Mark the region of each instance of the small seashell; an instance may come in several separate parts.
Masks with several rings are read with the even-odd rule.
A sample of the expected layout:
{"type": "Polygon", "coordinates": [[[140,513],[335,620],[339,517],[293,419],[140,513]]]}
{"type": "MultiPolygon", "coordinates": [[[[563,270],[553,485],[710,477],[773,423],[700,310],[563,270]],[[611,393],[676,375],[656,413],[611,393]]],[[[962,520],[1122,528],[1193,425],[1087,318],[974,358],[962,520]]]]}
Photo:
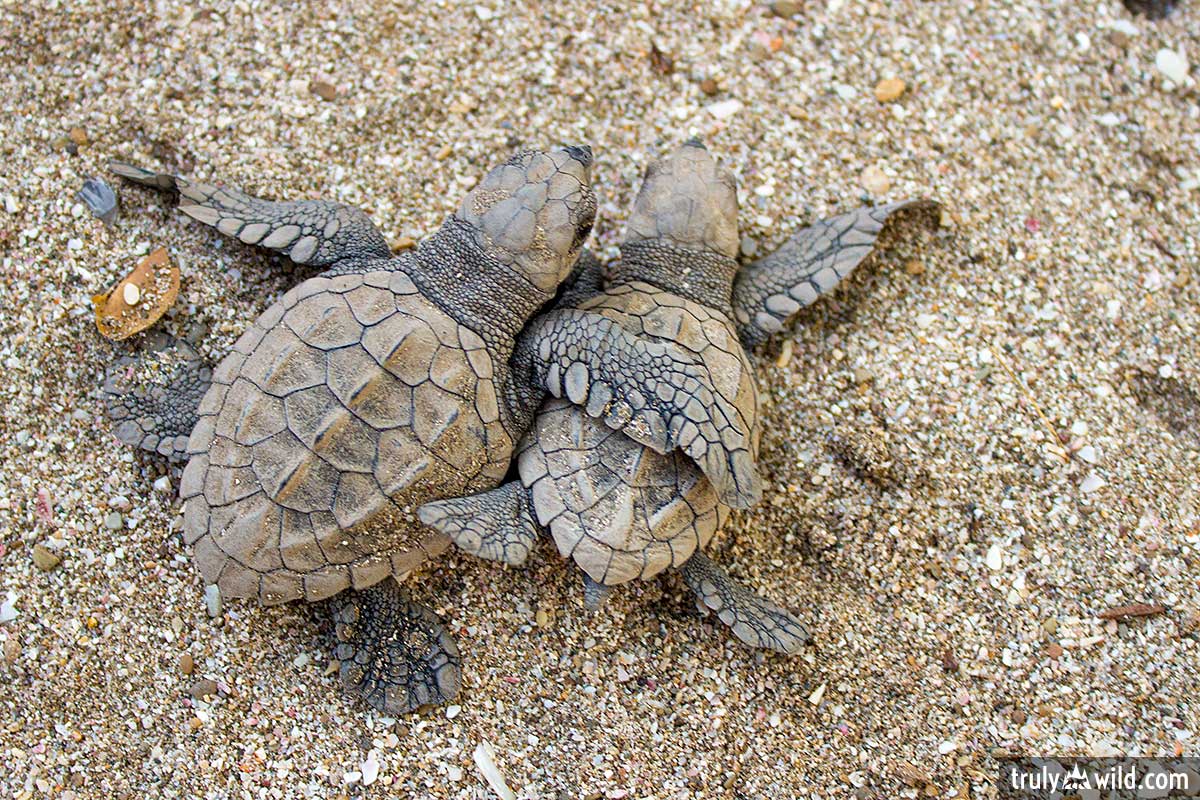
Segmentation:
{"type": "Polygon", "coordinates": [[[495,761],[495,754],[492,745],[486,741],[481,741],[474,751],[473,756],[478,769],[494,792],[503,800],[516,800],[516,795],[508,786],[495,761]]]}
{"type": "Polygon", "coordinates": [[[92,296],[97,326],[102,335],[114,340],[125,339],[153,325],[175,302],[180,288],[180,275],[178,267],[170,261],[165,248],[159,248],[145,258],[109,292],[92,296]]]}
{"type": "Polygon", "coordinates": [[[88,205],[94,216],[102,220],[106,224],[111,225],[115,220],[119,212],[118,199],[112,188],[100,178],[88,178],[77,194],[78,198],[88,205]]]}

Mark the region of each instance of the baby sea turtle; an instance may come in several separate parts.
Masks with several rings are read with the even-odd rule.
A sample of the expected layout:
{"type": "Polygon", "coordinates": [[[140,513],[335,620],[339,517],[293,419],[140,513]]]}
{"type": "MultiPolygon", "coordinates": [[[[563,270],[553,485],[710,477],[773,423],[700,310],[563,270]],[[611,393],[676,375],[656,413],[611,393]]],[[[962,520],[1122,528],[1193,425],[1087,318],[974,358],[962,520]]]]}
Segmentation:
{"type": "MultiPolygon", "coordinates": [[[[719,490],[687,444],[696,431],[687,427],[675,438],[682,449],[665,448],[596,423],[628,399],[573,376],[573,365],[543,380],[553,397],[544,404],[518,450],[519,479],[478,495],[426,503],[419,511],[421,518],[476,556],[518,565],[525,561],[542,529],[548,528],[562,555],[573,559],[584,574],[586,601],[594,608],[611,586],[678,567],[703,609],[713,610],[744,643],[792,654],[809,638],[795,617],[740,585],[701,552],[729,515],[731,494],[719,490]]],[[[748,350],[780,330],[797,311],[830,290],[869,254],[885,222],[895,212],[928,203],[915,201],[855,210],[801,231],[775,253],[739,269],[736,181],[698,141],[694,139],[649,168],[629,223],[619,262],[610,269],[603,291],[578,305],[577,315],[599,317],[645,346],[678,349],[706,370],[715,392],[746,434],[747,458],[755,457],[758,441],[758,398],[748,350]]],[[[518,341],[516,359],[540,349],[564,311],[557,310],[536,319],[518,341]]],[[[709,400],[702,389],[695,394],[701,403],[709,400]]]]}
{"type": "Polygon", "coordinates": [[[131,388],[127,369],[105,383],[117,435],[124,441],[187,462],[179,489],[184,505],[183,534],[206,581],[229,597],[255,597],[265,604],[325,600],[335,619],[341,674],[350,690],[391,715],[452,697],[460,686],[459,652],[449,631],[429,608],[413,601],[397,583],[448,546],[447,537],[419,523],[414,510],[425,501],[489,489],[501,481],[542,395],[516,381],[509,364],[516,336],[575,266],[594,219],[596,201],[589,184],[591,149],[570,147],[544,152],[521,152],[488,173],[436,233],[397,257],[363,211],[326,201],[269,202],[228,188],[115,163],[112,172],[135,182],[179,193],[181,212],[243,242],[279,251],[297,262],[327,269],[286,293],[253,322],[215,369],[208,369],[189,346],[168,349],[157,381],[131,388]]]}

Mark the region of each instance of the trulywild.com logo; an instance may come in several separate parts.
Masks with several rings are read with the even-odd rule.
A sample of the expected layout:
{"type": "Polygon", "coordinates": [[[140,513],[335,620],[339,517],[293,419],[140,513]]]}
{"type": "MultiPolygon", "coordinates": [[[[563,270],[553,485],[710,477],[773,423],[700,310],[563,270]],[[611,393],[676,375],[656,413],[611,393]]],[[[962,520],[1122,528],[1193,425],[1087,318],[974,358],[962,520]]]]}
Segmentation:
{"type": "Polygon", "coordinates": [[[998,787],[999,797],[1005,800],[1093,800],[1150,800],[1154,798],[1193,797],[1200,795],[1200,758],[1161,759],[1141,758],[1079,758],[1027,757],[1001,760],[998,787]]]}

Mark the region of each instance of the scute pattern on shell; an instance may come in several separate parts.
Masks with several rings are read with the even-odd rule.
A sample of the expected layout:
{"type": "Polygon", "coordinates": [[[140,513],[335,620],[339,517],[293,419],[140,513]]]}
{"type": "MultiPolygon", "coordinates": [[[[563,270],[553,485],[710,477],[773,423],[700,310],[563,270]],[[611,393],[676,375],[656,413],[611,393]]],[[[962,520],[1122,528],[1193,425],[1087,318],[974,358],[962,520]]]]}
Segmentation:
{"type": "Polygon", "coordinates": [[[184,532],[206,581],[217,583],[228,597],[256,596],[265,603],[324,599],[350,586],[361,590],[392,574],[400,578],[447,546],[446,538],[419,525],[414,507],[429,497],[449,496],[493,487],[504,475],[513,443],[500,421],[492,370],[481,340],[422,296],[404,272],[381,270],[310,279],[288,292],[245,332],[215,372],[187,447],[192,456],[183,478],[184,532]]]}
{"type": "MultiPolygon", "coordinates": [[[[706,545],[729,512],[695,462],[680,450],[663,455],[639,444],[564,399],[550,400],[542,407],[518,458],[523,485],[529,487],[538,521],[549,528],[562,555],[572,558],[595,582],[609,585],[650,577],[667,568],[680,566],[698,549],[706,545]]],[[[676,342],[701,358],[713,375],[715,388],[743,415],[747,429],[755,432],[753,446],[757,452],[757,392],[751,365],[734,332],[732,321],[717,311],[641,282],[616,286],[581,306],[610,317],[639,335],[676,342]]]]}

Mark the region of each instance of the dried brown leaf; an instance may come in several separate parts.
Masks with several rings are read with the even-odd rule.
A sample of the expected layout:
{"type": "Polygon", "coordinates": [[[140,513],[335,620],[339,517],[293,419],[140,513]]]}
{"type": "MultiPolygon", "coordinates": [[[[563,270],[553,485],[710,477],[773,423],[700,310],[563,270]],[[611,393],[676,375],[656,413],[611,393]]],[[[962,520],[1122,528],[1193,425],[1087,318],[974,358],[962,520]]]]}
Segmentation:
{"type": "Polygon", "coordinates": [[[122,340],[148,328],[161,318],[176,300],[180,286],[180,270],[170,259],[165,248],[159,248],[145,258],[108,292],[92,296],[97,326],[102,335],[114,340],[122,340]]]}

